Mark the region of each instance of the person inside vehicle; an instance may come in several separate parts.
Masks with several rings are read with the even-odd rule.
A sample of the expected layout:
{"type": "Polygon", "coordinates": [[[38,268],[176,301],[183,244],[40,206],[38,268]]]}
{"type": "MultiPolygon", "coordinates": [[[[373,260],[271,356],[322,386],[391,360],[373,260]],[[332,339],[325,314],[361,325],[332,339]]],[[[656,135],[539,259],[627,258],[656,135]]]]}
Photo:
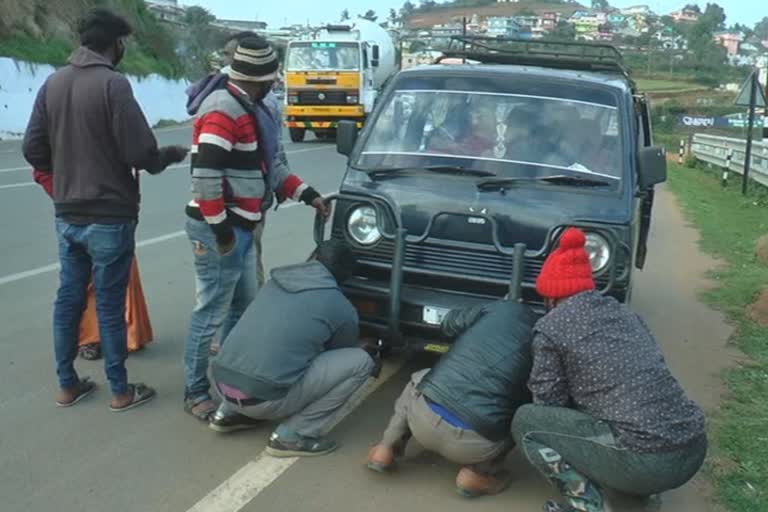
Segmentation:
{"type": "Polygon", "coordinates": [[[531,463],[561,491],[565,503],[548,502],[544,507],[548,512],[563,511],[601,512],[609,509],[603,493],[607,489],[635,497],[648,497],[681,486],[694,476],[704,461],[707,448],[704,415],[698,406],[689,399],[666,365],[661,351],[647,325],[625,305],[596,291],[582,230],[570,228],[561,236],[559,247],[548,256],[536,283],[537,292],[546,300],[548,313],[536,323],[533,333],[533,365],[529,382],[534,402],[518,409],[512,424],[512,436],[531,463]]]}
{"type": "Polygon", "coordinates": [[[217,432],[229,432],[257,427],[260,420],[282,420],[268,441],[267,453],[276,457],[314,456],[329,453],[336,449],[336,443],[322,436],[335,412],[367,381],[375,368],[374,357],[360,347],[357,311],[340,291],[339,284],[354,274],[355,258],[343,241],[328,241],[320,244],[308,262],[272,270],[272,277],[258,294],[224,342],[212,369],[215,384],[224,400],[208,426],[217,432]]]}
{"type": "Polygon", "coordinates": [[[424,447],[462,466],[456,478],[457,491],[461,494],[470,497],[499,493],[508,486],[510,479],[504,468],[505,457],[514,445],[509,433],[511,422],[516,410],[522,405],[530,402],[530,395],[526,387],[531,365],[530,347],[534,317],[528,306],[512,301],[504,300],[463,310],[452,310],[442,322],[442,331],[447,338],[456,340],[451,348],[434,367],[414,373],[395,405],[395,411],[379,443],[370,450],[367,461],[368,468],[382,473],[394,468],[395,458],[403,455],[408,441],[412,436],[424,447]]]}
{"type": "Polygon", "coordinates": [[[446,117],[445,122],[438,125],[429,141],[428,150],[432,152],[455,155],[463,155],[469,157],[492,157],[496,138],[496,125],[494,121],[493,107],[495,106],[495,100],[478,97],[473,98],[460,96],[461,102],[451,109],[446,117]]]}

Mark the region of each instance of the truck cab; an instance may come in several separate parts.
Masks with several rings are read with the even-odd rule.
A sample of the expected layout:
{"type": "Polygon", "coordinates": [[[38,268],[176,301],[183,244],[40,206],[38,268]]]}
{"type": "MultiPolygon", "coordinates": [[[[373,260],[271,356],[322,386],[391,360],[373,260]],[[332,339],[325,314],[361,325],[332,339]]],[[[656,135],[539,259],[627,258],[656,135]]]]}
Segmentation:
{"type": "MultiPolygon", "coordinates": [[[[544,261],[568,226],[584,229],[591,264],[599,290],[624,302],[631,298],[633,270],[643,268],[653,202],[653,187],[667,178],[664,150],[653,146],[648,103],[621,65],[621,55],[610,46],[510,41],[490,52],[484,41],[479,49],[445,53],[444,58],[479,64],[437,64],[407,69],[393,78],[367,126],[360,133],[354,124],[340,123],[337,141],[339,152],[350,158],[339,194],[330,199],[336,203],[330,228],[316,224],[316,240],[329,236],[347,242],[360,261],[357,274],[342,287],[358,310],[362,325],[386,347],[445,351],[449,347],[440,340],[439,325],[447,311],[512,296],[543,314],[544,304],[534,285],[544,261]]],[[[478,44],[474,39],[462,41],[463,46],[478,44]]]]}
{"type": "Polygon", "coordinates": [[[358,128],[362,127],[367,116],[372,112],[379,92],[385,80],[394,73],[394,50],[389,34],[378,26],[371,27],[369,22],[361,19],[354,27],[345,25],[330,26],[312,35],[310,39],[289,41],[286,55],[285,68],[286,73],[285,122],[293,142],[303,142],[307,131],[314,132],[317,137],[323,139],[334,136],[339,120],[353,121],[358,128]]]}

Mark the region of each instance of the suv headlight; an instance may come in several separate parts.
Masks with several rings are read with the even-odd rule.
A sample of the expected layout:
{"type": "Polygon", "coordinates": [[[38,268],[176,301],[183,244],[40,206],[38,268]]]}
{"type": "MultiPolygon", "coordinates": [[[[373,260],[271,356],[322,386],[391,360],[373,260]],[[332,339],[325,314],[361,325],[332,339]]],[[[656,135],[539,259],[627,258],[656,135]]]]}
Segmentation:
{"type": "Polygon", "coordinates": [[[611,258],[611,249],[607,240],[602,236],[596,233],[585,233],[586,240],[585,249],[589,257],[590,263],[593,273],[597,274],[606,268],[611,258]]]}
{"type": "Polygon", "coordinates": [[[348,95],[346,99],[348,104],[358,104],[359,100],[359,97],[356,95],[348,95]]]}
{"type": "Polygon", "coordinates": [[[372,207],[366,206],[356,208],[349,216],[347,226],[349,234],[356,242],[362,245],[371,245],[377,242],[381,239],[381,234],[378,228],[376,210],[372,207]]]}

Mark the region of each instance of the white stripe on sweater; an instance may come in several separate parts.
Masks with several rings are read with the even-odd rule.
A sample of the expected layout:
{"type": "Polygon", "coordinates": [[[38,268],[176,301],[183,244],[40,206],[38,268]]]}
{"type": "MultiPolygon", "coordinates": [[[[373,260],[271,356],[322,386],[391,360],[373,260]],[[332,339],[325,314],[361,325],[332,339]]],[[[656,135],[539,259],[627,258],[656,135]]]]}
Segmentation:
{"type": "Polygon", "coordinates": [[[227,140],[214,134],[204,133],[199,136],[198,140],[198,144],[202,144],[205,143],[215,145],[222,148],[227,151],[232,151],[233,144],[227,140]]]}
{"type": "Polygon", "coordinates": [[[238,142],[232,147],[236,150],[241,151],[256,151],[258,148],[258,143],[256,142],[246,143],[242,143],[238,142]]]}
{"type": "Polygon", "coordinates": [[[307,184],[303,183],[301,185],[297,187],[292,197],[293,200],[298,202],[300,199],[303,192],[309,188],[307,184]]]}

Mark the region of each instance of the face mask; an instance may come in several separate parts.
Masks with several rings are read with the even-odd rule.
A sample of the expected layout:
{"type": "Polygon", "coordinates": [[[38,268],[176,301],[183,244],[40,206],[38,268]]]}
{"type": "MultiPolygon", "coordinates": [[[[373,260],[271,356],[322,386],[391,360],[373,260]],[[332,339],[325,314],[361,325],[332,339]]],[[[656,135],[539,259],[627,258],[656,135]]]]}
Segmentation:
{"type": "Polygon", "coordinates": [[[115,60],[114,65],[117,66],[124,59],[126,52],[126,45],[124,39],[121,38],[117,40],[116,45],[115,60]]]}

